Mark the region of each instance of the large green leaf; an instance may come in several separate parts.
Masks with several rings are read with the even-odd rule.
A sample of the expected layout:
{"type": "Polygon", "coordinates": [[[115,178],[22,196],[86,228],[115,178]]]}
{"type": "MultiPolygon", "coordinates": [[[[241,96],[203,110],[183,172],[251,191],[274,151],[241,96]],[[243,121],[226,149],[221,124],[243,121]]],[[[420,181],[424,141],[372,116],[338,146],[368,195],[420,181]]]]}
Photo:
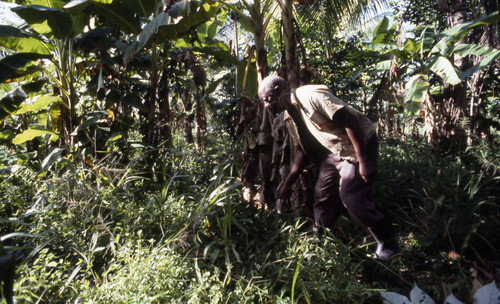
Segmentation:
{"type": "Polygon", "coordinates": [[[399,58],[403,59],[407,57],[407,53],[398,46],[394,44],[376,43],[370,43],[365,45],[365,48],[379,53],[381,54],[385,54],[389,53],[392,54],[398,58],[399,58]]]}
{"type": "Polygon", "coordinates": [[[72,37],[74,34],[72,21],[70,16],[65,10],[38,5],[25,5],[11,9],[28,23],[34,30],[50,39],[55,38],[62,39],[68,37],[72,37]]]}
{"type": "Polygon", "coordinates": [[[453,37],[447,36],[440,40],[434,45],[430,51],[431,54],[439,54],[443,56],[447,56],[446,53],[446,52],[450,45],[454,45],[456,42],[456,41],[453,37]]]}
{"type": "Polygon", "coordinates": [[[104,119],[108,114],[108,112],[103,110],[99,110],[101,111],[95,111],[89,114],[87,118],[71,133],[72,136],[76,136],[79,131],[82,131],[97,124],[100,120],[104,119]]]}
{"type": "Polygon", "coordinates": [[[52,45],[44,43],[44,42],[34,37],[29,33],[27,32],[12,26],[0,25],[0,45],[6,48],[20,52],[28,53],[49,54],[54,47],[52,45]]]}
{"type": "Polygon", "coordinates": [[[436,35],[433,27],[426,26],[422,32],[420,39],[420,46],[421,58],[423,58],[423,53],[431,50],[436,40],[436,35]]]}
{"type": "Polygon", "coordinates": [[[416,117],[421,107],[421,102],[413,101],[408,101],[405,105],[405,107],[404,112],[406,117],[416,117]]]}
{"type": "Polygon", "coordinates": [[[366,49],[377,52],[382,54],[387,53],[391,52],[390,51],[399,49],[399,47],[398,46],[393,44],[377,43],[368,43],[363,46],[366,48],[366,49]]]}
{"type": "Polygon", "coordinates": [[[67,3],[64,7],[71,15],[77,16],[83,13],[83,12],[95,14],[105,19],[109,23],[117,26],[127,33],[139,33],[141,27],[139,22],[135,15],[136,14],[142,15],[135,11],[131,11],[128,7],[123,5],[119,1],[101,0],[74,0],[67,3]]]}
{"type": "Polygon", "coordinates": [[[60,146],[62,147],[57,147],[52,150],[47,157],[46,156],[42,163],[42,169],[43,171],[47,171],[59,158],[62,152],[66,151],[66,146],[60,146]]]}
{"type": "Polygon", "coordinates": [[[198,36],[202,42],[208,43],[212,41],[216,35],[218,26],[218,22],[214,21],[209,21],[209,22],[202,24],[197,28],[198,36]]]}
{"type": "Polygon", "coordinates": [[[86,8],[94,4],[110,4],[114,1],[110,0],[101,0],[103,1],[95,0],[72,0],[65,4],[64,4],[63,8],[69,13],[72,15],[77,15],[85,11],[86,8]]]}
{"type": "Polygon", "coordinates": [[[385,61],[381,61],[376,64],[376,70],[390,70],[390,69],[392,65],[392,61],[394,60],[383,60],[385,61]]]}
{"type": "Polygon", "coordinates": [[[375,37],[379,35],[387,32],[389,27],[389,19],[386,17],[383,18],[383,19],[375,29],[373,35],[375,37]]]}
{"type": "Polygon", "coordinates": [[[139,15],[139,16],[148,18],[149,17],[156,11],[158,3],[159,4],[161,4],[161,1],[155,0],[122,0],[118,2],[118,3],[131,13],[139,15]]]}
{"type": "Polygon", "coordinates": [[[75,49],[87,51],[87,52],[94,51],[98,48],[100,50],[107,50],[115,45],[116,41],[115,39],[111,38],[111,34],[115,29],[109,26],[105,26],[101,27],[98,27],[92,30],[80,34],[74,38],[74,47],[75,49]]]}
{"type": "Polygon", "coordinates": [[[457,38],[458,40],[465,35],[471,30],[475,27],[483,25],[492,24],[500,21],[500,17],[499,10],[489,15],[486,15],[468,22],[461,24],[443,32],[438,36],[458,36],[457,38]]]}
{"type": "Polygon", "coordinates": [[[479,70],[486,67],[491,64],[494,60],[496,60],[500,58],[500,50],[496,50],[496,52],[492,52],[489,56],[486,57],[477,64],[471,67],[462,73],[460,76],[463,79],[465,79],[479,70]]]}
{"type": "Polygon", "coordinates": [[[223,73],[219,73],[222,75],[216,75],[210,82],[205,92],[208,95],[213,93],[217,88],[222,81],[227,80],[227,78],[231,76],[230,70],[225,70],[227,71],[223,71],[223,73]]]}
{"type": "Polygon", "coordinates": [[[456,85],[462,81],[455,67],[446,57],[441,56],[437,56],[430,61],[429,66],[430,70],[432,71],[452,85],[456,85]]]}
{"type": "Polygon", "coordinates": [[[24,84],[21,86],[23,90],[27,93],[35,93],[39,92],[48,81],[47,79],[41,79],[28,83],[24,84]]]}
{"type": "Polygon", "coordinates": [[[12,130],[10,129],[5,129],[0,132],[0,143],[9,142],[14,138],[14,134],[12,130]]]}
{"type": "MultiPolygon", "coordinates": [[[[497,11],[496,13],[481,17],[472,21],[468,22],[462,24],[445,31],[434,37],[440,41],[434,45],[431,50],[431,53],[438,53],[444,56],[450,56],[454,50],[452,49],[457,47],[457,51],[466,52],[474,48],[469,45],[465,44],[455,45],[458,40],[462,39],[470,31],[475,27],[482,25],[494,23],[500,21],[500,16],[497,11]]],[[[469,54],[465,54],[461,56],[465,56],[469,54]]],[[[482,56],[488,56],[487,54],[482,56]]]]}
{"type": "Polygon", "coordinates": [[[240,89],[243,88],[243,83],[244,79],[246,80],[245,82],[244,91],[242,91],[247,97],[254,98],[257,96],[258,83],[257,80],[257,71],[255,62],[252,62],[248,65],[246,60],[242,60],[237,67],[238,74],[237,72],[238,78],[238,85],[240,89]],[[248,71],[246,71],[247,66],[249,67],[248,71]],[[245,78],[245,74],[247,74],[246,79],[245,78]]]}
{"type": "Polygon", "coordinates": [[[165,25],[169,23],[169,17],[167,13],[163,12],[151,20],[143,29],[137,38],[137,40],[132,43],[124,52],[124,64],[127,65],[138,52],[148,44],[153,36],[157,33],[160,26],[165,25]]]}
{"type": "Polygon", "coordinates": [[[29,128],[29,129],[20,134],[17,135],[12,141],[12,143],[18,145],[38,137],[48,134],[54,135],[55,134],[54,132],[50,130],[40,129],[33,129],[29,128]]]}
{"type": "Polygon", "coordinates": [[[27,5],[36,5],[50,7],[48,8],[62,9],[64,5],[65,5],[67,1],[61,0],[26,0],[24,4],[27,5]]]}
{"type": "Polygon", "coordinates": [[[200,5],[200,1],[198,0],[186,1],[188,0],[180,0],[170,6],[167,12],[170,17],[174,18],[181,17],[185,17],[189,15],[191,12],[195,12],[198,8],[200,5]]]}
{"type": "Polygon", "coordinates": [[[30,112],[35,112],[41,110],[45,110],[49,107],[48,106],[55,102],[59,102],[59,97],[55,96],[52,96],[44,95],[37,98],[35,102],[31,104],[25,104],[20,107],[15,113],[16,114],[22,114],[30,112]]]}
{"type": "Polygon", "coordinates": [[[177,23],[171,23],[169,14],[162,12],[143,28],[136,41],[127,48],[124,53],[124,63],[128,64],[142,48],[146,47],[150,42],[154,41],[158,43],[174,40],[184,34],[190,29],[210,20],[219,9],[220,3],[216,2],[214,5],[204,4],[196,11],[194,11],[185,17],[180,19],[177,23]]]}
{"type": "Polygon", "coordinates": [[[1,122],[6,118],[12,114],[27,97],[27,94],[19,87],[6,94],[0,101],[0,122],[1,122]]]}
{"type": "Polygon", "coordinates": [[[239,63],[239,61],[236,57],[232,55],[228,47],[223,44],[219,42],[220,43],[213,44],[209,46],[201,47],[194,47],[193,50],[201,53],[213,56],[216,61],[219,65],[235,65],[239,63]]]}
{"type": "Polygon", "coordinates": [[[201,5],[197,11],[191,13],[177,22],[178,23],[169,24],[160,26],[159,33],[165,41],[171,40],[185,33],[190,29],[199,25],[211,19],[216,13],[219,9],[221,3],[217,2],[213,4],[204,3],[206,4],[201,5]]]}
{"type": "Polygon", "coordinates": [[[52,56],[43,54],[31,53],[18,53],[10,56],[5,57],[0,60],[0,82],[3,82],[9,79],[14,78],[20,76],[16,73],[21,69],[24,68],[30,63],[36,60],[41,59],[48,59],[52,56]]]}
{"type": "Polygon", "coordinates": [[[429,84],[427,75],[421,74],[417,74],[412,76],[406,86],[406,96],[405,101],[414,101],[419,102],[423,101],[428,90],[429,84]]]}
{"type": "Polygon", "coordinates": [[[419,44],[413,39],[409,38],[405,40],[403,47],[403,49],[407,52],[411,54],[417,54],[420,49],[420,44],[419,44]]]}
{"type": "Polygon", "coordinates": [[[464,57],[470,55],[483,56],[487,57],[496,54],[500,53],[500,50],[486,46],[479,45],[475,44],[458,44],[451,47],[446,50],[444,56],[450,56],[454,54],[457,54],[464,57]]]}

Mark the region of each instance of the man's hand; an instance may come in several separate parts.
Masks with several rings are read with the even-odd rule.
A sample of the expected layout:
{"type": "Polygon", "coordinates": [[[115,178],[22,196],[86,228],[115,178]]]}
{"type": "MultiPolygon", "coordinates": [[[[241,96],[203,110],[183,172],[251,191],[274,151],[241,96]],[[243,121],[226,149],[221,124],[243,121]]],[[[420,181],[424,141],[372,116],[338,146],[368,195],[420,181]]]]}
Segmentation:
{"type": "Polygon", "coordinates": [[[376,167],[372,162],[368,161],[364,161],[360,160],[359,163],[359,173],[363,179],[364,181],[368,183],[373,181],[375,177],[376,173],[376,167]]]}
{"type": "Polygon", "coordinates": [[[291,195],[292,190],[291,183],[289,183],[285,182],[282,186],[279,192],[279,199],[286,201],[291,195]]]}
{"type": "Polygon", "coordinates": [[[284,201],[290,197],[292,193],[292,186],[295,181],[302,171],[307,163],[306,155],[299,147],[296,151],[296,153],[292,167],[285,181],[281,187],[279,191],[279,198],[284,201]]]}

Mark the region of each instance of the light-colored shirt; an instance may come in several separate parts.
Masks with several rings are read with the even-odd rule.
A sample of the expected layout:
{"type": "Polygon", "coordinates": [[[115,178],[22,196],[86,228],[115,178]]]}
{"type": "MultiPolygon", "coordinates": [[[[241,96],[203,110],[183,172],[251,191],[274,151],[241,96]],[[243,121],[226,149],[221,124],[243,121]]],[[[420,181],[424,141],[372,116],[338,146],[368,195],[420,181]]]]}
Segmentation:
{"type": "MultiPolygon", "coordinates": [[[[339,126],[335,119],[335,115],[340,109],[344,108],[352,114],[357,119],[363,138],[365,144],[371,137],[375,135],[376,129],[374,124],[363,114],[346,104],[338,98],[334,96],[327,86],[323,85],[307,85],[298,88],[291,93],[291,101],[294,106],[300,110],[303,120],[311,134],[324,146],[333,153],[340,157],[357,163],[357,156],[354,148],[343,126],[339,126]]],[[[290,131],[292,138],[296,144],[302,144],[298,135],[297,127],[293,122],[290,126],[290,131]]],[[[290,116],[288,121],[292,121],[290,116]]]]}

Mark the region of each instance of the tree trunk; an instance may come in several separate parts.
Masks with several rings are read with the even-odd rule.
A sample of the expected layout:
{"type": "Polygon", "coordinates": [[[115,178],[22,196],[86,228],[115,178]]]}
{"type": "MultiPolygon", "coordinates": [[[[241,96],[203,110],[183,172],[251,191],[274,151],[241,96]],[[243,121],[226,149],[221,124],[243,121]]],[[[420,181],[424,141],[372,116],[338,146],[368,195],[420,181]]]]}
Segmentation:
{"type": "MultiPolygon", "coordinates": [[[[293,1],[289,0],[277,0],[282,12],[282,17],[283,35],[285,43],[285,68],[286,78],[291,89],[297,88],[301,82],[299,70],[299,64],[297,52],[297,37],[294,30],[293,7],[293,1]]],[[[273,124],[274,147],[273,156],[274,182],[276,193],[288,175],[290,168],[289,164],[292,162],[295,153],[292,146],[288,131],[284,126],[283,115],[279,115],[274,119],[273,124]]],[[[292,197],[289,199],[292,210],[295,215],[312,216],[311,208],[313,201],[313,196],[311,191],[314,187],[311,181],[315,179],[310,172],[303,172],[298,180],[294,184],[292,197]]],[[[306,67],[307,57],[303,59],[306,67]]]]}
{"type": "Polygon", "coordinates": [[[280,7],[282,11],[282,18],[283,30],[285,41],[286,56],[287,70],[287,78],[290,88],[294,89],[298,87],[299,83],[299,69],[297,53],[297,45],[296,38],[294,33],[293,18],[293,2],[290,0],[285,0],[285,3],[281,0],[277,0],[280,7]]]}
{"type": "Polygon", "coordinates": [[[435,110],[434,103],[430,95],[427,93],[424,99],[424,108],[423,112],[424,122],[424,136],[427,136],[429,149],[432,151],[436,150],[436,147],[432,146],[437,142],[436,135],[436,125],[435,110]]]}
{"type": "Polygon", "coordinates": [[[265,48],[265,42],[264,44],[265,36],[265,30],[263,29],[257,29],[256,34],[255,32],[256,44],[256,60],[257,70],[258,82],[260,83],[264,78],[268,76],[269,72],[269,68],[267,62],[267,51],[265,48]]]}
{"type": "Polygon", "coordinates": [[[206,142],[207,132],[207,123],[205,107],[203,101],[203,89],[201,93],[198,89],[195,95],[196,110],[195,108],[196,116],[196,140],[195,144],[198,151],[202,151],[205,146],[206,142]]]}
{"type": "MultiPolygon", "coordinates": [[[[485,137],[489,138],[491,137],[489,124],[485,118],[486,109],[482,95],[488,81],[488,77],[492,70],[491,68],[483,71],[476,71],[469,82],[469,88],[471,92],[471,101],[469,107],[469,113],[470,123],[468,141],[469,146],[476,143],[478,139],[485,137]]],[[[499,30],[498,25],[500,24],[498,21],[497,24],[489,25],[487,26],[478,41],[473,41],[476,43],[494,48],[500,48],[499,30]]],[[[494,0],[485,0],[483,3],[486,14],[490,14],[498,10],[498,3],[494,0]]],[[[473,56],[473,65],[478,64],[483,57],[478,56],[473,56]]],[[[496,76],[491,75],[491,79],[496,76]]]]}
{"type": "Polygon", "coordinates": [[[148,110],[147,114],[145,134],[144,143],[151,145],[155,143],[155,134],[156,120],[155,122],[156,102],[157,80],[156,73],[153,73],[151,79],[149,93],[146,102],[146,106],[148,110]]]}
{"type": "MultiPolygon", "coordinates": [[[[465,115],[467,107],[467,91],[466,82],[464,81],[456,85],[451,85],[445,82],[445,89],[443,93],[442,105],[437,113],[439,117],[436,127],[437,136],[433,138],[431,146],[435,148],[435,152],[456,152],[464,149],[466,144],[466,134],[464,129],[460,124],[465,115]]],[[[466,22],[467,8],[466,0],[456,0],[451,8],[451,12],[449,20],[449,28],[457,26],[466,22]]],[[[455,55],[453,59],[455,65],[462,71],[465,64],[465,59],[459,55],[455,55]]],[[[465,36],[458,44],[467,42],[465,36]]]]}
{"type": "Polygon", "coordinates": [[[172,146],[172,135],[170,114],[169,94],[169,90],[168,69],[165,69],[162,74],[159,84],[158,92],[159,100],[159,120],[160,124],[159,133],[159,140],[164,143],[164,147],[169,150],[172,146]]]}
{"type": "MultiPolygon", "coordinates": [[[[242,175],[242,179],[245,183],[247,195],[244,199],[252,200],[256,199],[257,194],[257,190],[254,185],[258,177],[260,179],[261,187],[259,204],[265,206],[273,200],[273,197],[269,195],[271,191],[271,170],[270,172],[273,139],[265,134],[271,134],[272,128],[269,119],[263,119],[266,115],[263,107],[258,99],[255,104],[245,96],[240,96],[240,119],[239,124],[244,133],[245,144],[242,175]]],[[[262,3],[258,0],[256,0],[250,11],[251,16],[255,23],[253,23],[253,32],[255,43],[257,75],[259,84],[269,73],[269,69],[267,61],[267,51],[265,48],[265,35],[266,31],[264,23],[264,10],[261,10],[262,3]]]]}
{"type": "Polygon", "coordinates": [[[181,96],[184,106],[184,110],[185,114],[183,117],[183,125],[182,123],[183,134],[184,138],[187,143],[193,143],[192,124],[194,116],[192,112],[192,107],[191,96],[189,88],[185,88],[181,96]]]}

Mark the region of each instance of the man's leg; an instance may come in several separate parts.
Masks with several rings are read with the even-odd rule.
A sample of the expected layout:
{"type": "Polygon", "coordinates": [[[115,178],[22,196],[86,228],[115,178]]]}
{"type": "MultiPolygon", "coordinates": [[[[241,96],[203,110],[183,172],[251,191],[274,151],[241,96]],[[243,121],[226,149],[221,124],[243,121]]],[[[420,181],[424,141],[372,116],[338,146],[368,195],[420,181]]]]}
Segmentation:
{"type": "Polygon", "coordinates": [[[340,177],[340,190],[339,194],[343,204],[347,209],[350,215],[363,226],[369,226],[382,220],[384,216],[378,211],[372,198],[373,188],[373,182],[367,183],[363,180],[359,173],[358,166],[345,160],[336,161],[336,166],[339,171],[340,177]]]}
{"type": "Polygon", "coordinates": [[[356,165],[344,160],[340,160],[335,162],[340,174],[340,196],[351,217],[363,226],[367,227],[377,242],[377,249],[376,254],[381,258],[385,259],[389,258],[396,249],[395,241],[393,239],[393,235],[390,223],[388,223],[383,214],[379,212],[372,198],[374,184],[365,182],[359,174],[358,164],[356,165]]]}
{"type": "Polygon", "coordinates": [[[315,186],[314,209],[314,214],[315,226],[320,226],[329,228],[333,228],[337,220],[341,213],[342,206],[339,194],[339,173],[334,163],[334,154],[329,154],[319,163],[318,170],[319,168],[318,178],[315,186]]]}

